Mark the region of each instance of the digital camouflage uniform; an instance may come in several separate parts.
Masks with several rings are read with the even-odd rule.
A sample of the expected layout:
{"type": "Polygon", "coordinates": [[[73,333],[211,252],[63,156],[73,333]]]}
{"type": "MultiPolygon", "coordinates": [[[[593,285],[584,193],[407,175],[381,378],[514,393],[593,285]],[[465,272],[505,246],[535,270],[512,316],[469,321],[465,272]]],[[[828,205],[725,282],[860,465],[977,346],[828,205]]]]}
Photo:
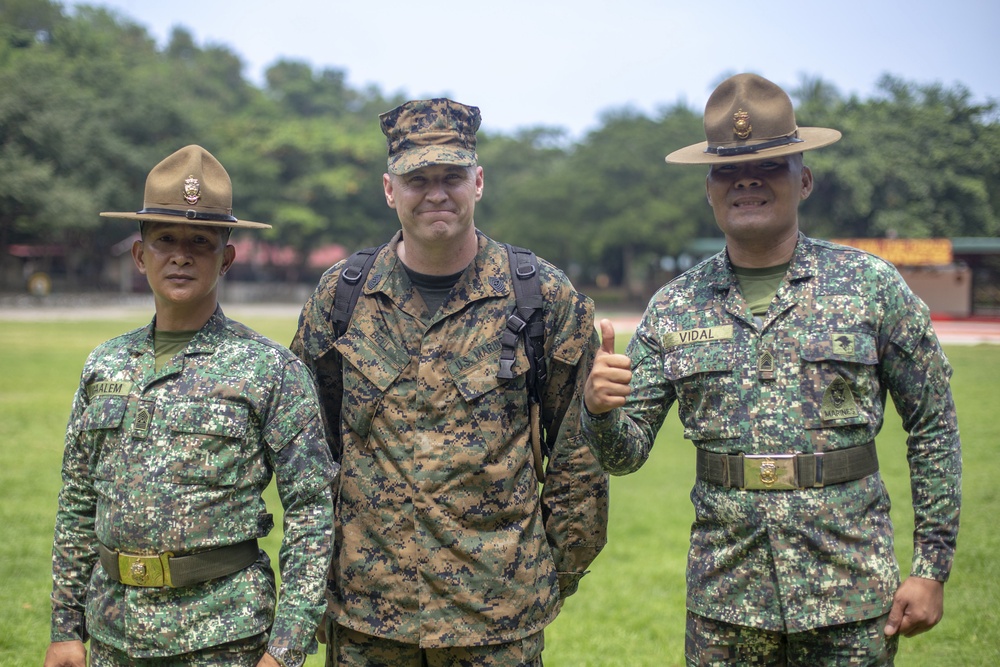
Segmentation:
{"type": "Polygon", "coordinates": [[[285,349],[224,316],[219,308],[181,353],[155,372],[152,324],[107,341],[92,352],[84,367],[68,425],[53,553],[54,575],[52,641],[95,639],[137,658],[178,655],[270,631],[270,644],[307,650],[324,611],[324,582],[331,549],[331,486],[336,470],[329,455],[312,378],[300,361],[285,349]],[[275,580],[267,555],[262,550],[256,563],[234,574],[184,588],[131,587],[111,580],[98,562],[95,539],[114,551],[137,554],[196,552],[266,536],[274,526],[261,495],[274,473],[284,513],[284,539],[279,556],[282,578],[281,600],[275,616],[275,580]]]}
{"type": "MultiPolygon", "coordinates": [[[[725,252],[708,259],[667,285],[654,296],[628,348],[634,373],[626,406],[600,417],[585,416],[585,430],[606,470],[616,475],[632,472],[643,464],[669,408],[676,402],[686,438],[700,448],[714,452],[754,454],[827,452],[872,442],[882,426],[887,392],[891,395],[906,429],[916,527],[911,575],[945,581],[951,569],[959,521],[961,460],[956,414],[949,386],[951,370],[932,329],[927,308],[909,289],[892,266],[871,254],[801,236],[789,268],[761,324],[755,326],[725,252]],[[773,380],[758,374],[758,360],[773,355],[773,380]]],[[[805,490],[742,490],[696,481],[691,496],[695,509],[687,571],[688,609],[695,614],[733,624],[787,633],[877,617],[888,612],[900,578],[893,548],[889,498],[879,473],[856,481],[805,490]]]]}
{"type": "Polygon", "coordinates": [[[359,632],[429,648],[511,642],[538,632],[556,616],[562,596],[570,595],[606,539],[607,478],[579,434],[579,396],[597,346],[592,300],[575,291],[562,273],[544,261],[538,262],[545,307],[545,346],[549,377],[542,403],[558,431],[541,499],[532,462],[525,377],[530,362],[518,344],[513,380],[498,380],[501,333],[514,304],[505,248],[479,233],[479,251],[436,314],[429,313],[395,252],[399,232],[375,261],[346,333],[335,341],[330,316],[341,263],[326,273],[304,308],[292,348],[313,370],[330,429],[335,458],[343,465],[336,506],[336,548],[331,580],[332,610],[337,622],[359,632]],[[600,529],[585,532],[578,522],[580,515],[599,516],[600,529]]]}

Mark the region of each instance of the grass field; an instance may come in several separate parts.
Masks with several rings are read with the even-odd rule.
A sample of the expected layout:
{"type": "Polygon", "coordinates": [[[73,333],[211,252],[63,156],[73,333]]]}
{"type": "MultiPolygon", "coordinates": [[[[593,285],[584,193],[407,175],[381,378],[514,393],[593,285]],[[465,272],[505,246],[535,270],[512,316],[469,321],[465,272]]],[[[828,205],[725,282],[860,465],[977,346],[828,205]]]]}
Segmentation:
{"type": "MultiPolygon", "coordinates": [[[[0,666],[39,665],[48,641],[51,539],[58,489],[63,434],[71,399],[85,355],[101,341],[146,322],[146,315],[111,321],[47,322],[0,322],[0,651],[0,666]]],[[[684,572],[689,528],[693,515],[688,496],[694,472],[693,448],[682,440],[676,414],[670,414],[647,466],[634,475],[613,479],[610,542],[546,636],[545,662],[548,667],[664,667],[683,664],[684,572]]],[[[964,443],[964,513],[954,573],[946,588],[944,621],[932,632],[902,642],[898,666],[946,667],[1000,664],[1000,585],[995,571],[1000,551],[1000,534],[995,523],[1000,517],[1000,409],[1000,346],[947,346],[955,371],[953,385],[964,443]]],[[[908,569],[912,528],[904,436],[894,412],[878,441],[882,471],[892,497],[899,558],[904,572],[908,569]]],[[[232,315],[286,345],[296,326],[293,317],[241,317],[234,307],[232,315]]],[[[276,530],[264,543],[275,562],[281,534],[276,530]]],[[[272,509],[281,511],[272,489],[267,498],[272,509]]],[[[322,660],[313,655],[307,665],[322,665],[322,660]]]]}

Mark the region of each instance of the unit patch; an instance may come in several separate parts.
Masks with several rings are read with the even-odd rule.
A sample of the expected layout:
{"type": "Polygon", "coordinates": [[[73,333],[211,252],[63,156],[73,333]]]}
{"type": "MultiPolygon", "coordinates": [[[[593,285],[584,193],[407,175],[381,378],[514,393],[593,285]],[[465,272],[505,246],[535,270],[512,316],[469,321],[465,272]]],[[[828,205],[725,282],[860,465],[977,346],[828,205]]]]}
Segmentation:
{"type": "Polygon", "coordinates": [[[822,420],[832,420],[856,417],[860,412],[854,396],[848,384],[842,377],[838,376],[826,389],[823,396],[820,412],[822,420]]]}
{"type": "Polygon", "coordinates": [[[853,334],[847,334],[839,333],[832,336],[832,350],[835,354],[844,355],[853,355],[855,350],[855,339],[853,334]]]}
{"type": "Polygon", "coordinates": [[[668,333],[664,335],[664,345],[669,348],[692,343],[707,342],[732,339],[733,335],[733,325],[725,325],[716,327],[700,328],[668,333]]]}

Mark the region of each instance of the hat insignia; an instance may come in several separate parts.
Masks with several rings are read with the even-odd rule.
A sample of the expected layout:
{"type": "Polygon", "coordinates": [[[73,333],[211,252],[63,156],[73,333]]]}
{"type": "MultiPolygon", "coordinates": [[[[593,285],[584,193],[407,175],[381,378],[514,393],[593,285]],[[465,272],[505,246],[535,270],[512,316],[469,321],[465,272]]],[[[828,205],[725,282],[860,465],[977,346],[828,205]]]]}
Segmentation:
{"type": "Polygon", "coordinates": [[[750,136],[752,129],[749,113],[740,108],[733,116],[734,132],[739,139],[744,140],[750,136]]]}
{"type": "Polygon", "coordinates": [[[192,205],[197,203],[200,198],[200,184],[198,180],[191,175],[184,182],[184,186],[183,190],[184,194],[184,198],[187,203],[192,205]]]}

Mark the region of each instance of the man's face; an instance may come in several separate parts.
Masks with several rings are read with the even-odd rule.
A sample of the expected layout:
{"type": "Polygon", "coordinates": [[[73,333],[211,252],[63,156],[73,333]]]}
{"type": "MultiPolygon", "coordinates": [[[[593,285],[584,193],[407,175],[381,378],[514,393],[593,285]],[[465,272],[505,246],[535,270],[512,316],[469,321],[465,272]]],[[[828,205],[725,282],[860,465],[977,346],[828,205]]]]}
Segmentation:
{"type": "Polygon", "coordinates": [[[707,178],[706,187],[708,202],[712,206],[717,223],[729,242],[759,243],[769,239],[781,240],[798,232],[797,212],[799,203],[810,195],[813,183],[811,171],[803,165],[801,153],[735,164],[716,165],[712,167],[707,178]]]}
{"type": "Polygon", "coordinates": [[[135,263],[141,273],[146,276],[158,303],[187,306],[206,305],[210,300],[214,309],[218,279],[232,264],[235,258],[235,248],[227,243],[228,235],[226,229],[218,227],[155,222],[146,224],[142,240],[134,243],[132,252],[135,263]]]}
{"type": "Polygon", "coordinates": [[[382,177],[387,205],[396,210],[402,227],[405,241],[429,244],[444,242],[464,236],[472,231],[475,205],[483,195],[483,170],[480,166],[468,167],[438,164],[426,166],[401,175],[386,174],[382,177]]]}

